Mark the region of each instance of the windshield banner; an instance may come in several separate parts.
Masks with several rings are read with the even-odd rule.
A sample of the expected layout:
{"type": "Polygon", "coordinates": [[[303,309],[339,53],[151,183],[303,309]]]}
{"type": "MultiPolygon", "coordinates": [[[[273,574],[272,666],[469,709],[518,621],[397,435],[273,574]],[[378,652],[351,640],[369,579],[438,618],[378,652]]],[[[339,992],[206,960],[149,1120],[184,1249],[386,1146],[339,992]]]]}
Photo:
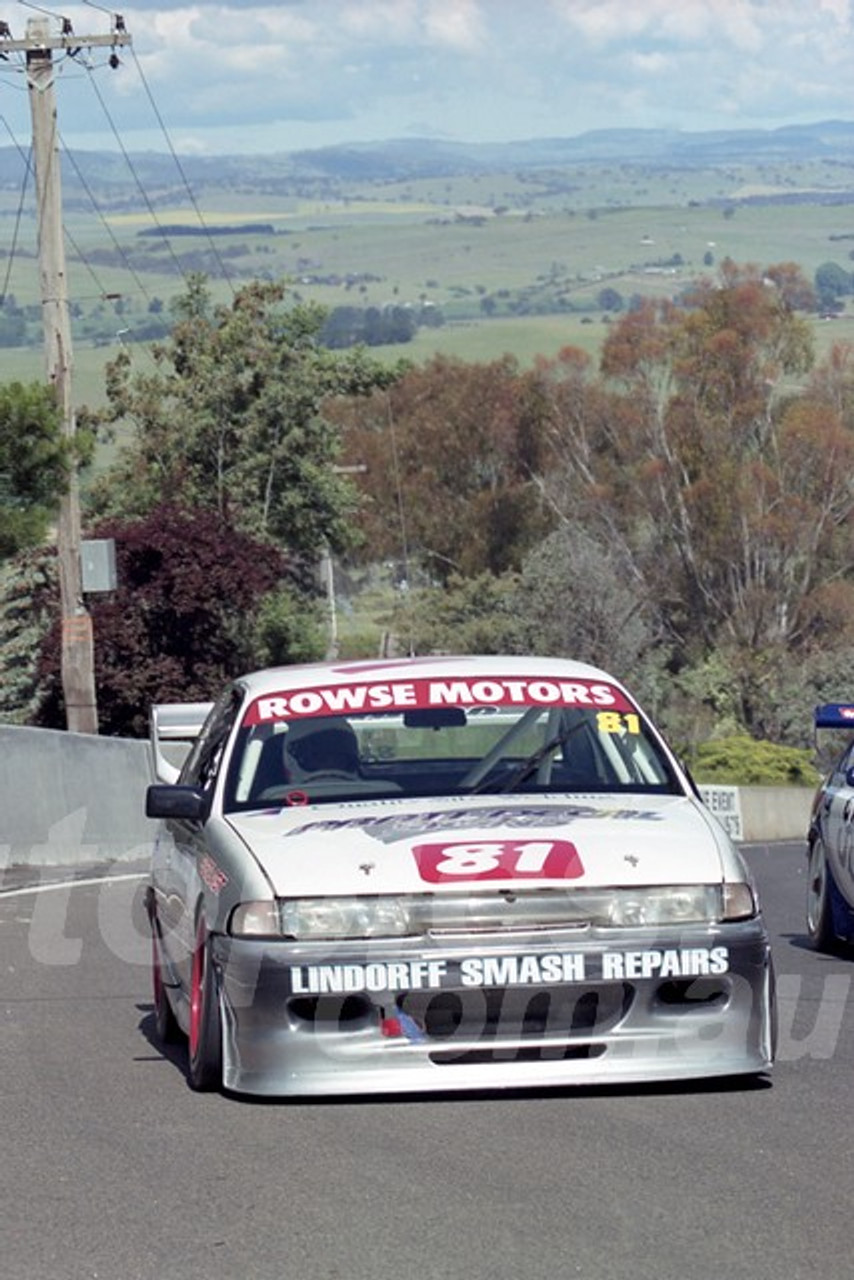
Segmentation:
{"type": "Polygon", "coordinates": [[[508,706],[524,707],[578,707],[605,708],[620,712],[630,712],[636,710],[624,693],[607,683],[578,680],[491,677],[484,679],[423,679],[336,685],[278,692],[259,697],[249,705],[243,720],[244,727],[284,720],[361,713],[403,712],[409,709],[452,707],[472,708],[508,706]]]}

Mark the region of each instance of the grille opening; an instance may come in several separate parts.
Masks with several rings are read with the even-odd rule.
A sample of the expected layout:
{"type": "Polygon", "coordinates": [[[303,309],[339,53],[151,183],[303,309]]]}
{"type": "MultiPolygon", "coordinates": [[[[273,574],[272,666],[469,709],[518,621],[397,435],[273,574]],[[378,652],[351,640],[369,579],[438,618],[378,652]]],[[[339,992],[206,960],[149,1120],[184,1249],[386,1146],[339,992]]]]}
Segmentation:
{"type": "Polygon", "coordinates": [[[605,983],[580,990],[566,986],[544,989],[518,988],[478,988],[464,991],[452,990],[431,993],[410,991],[398,997],[396,1002],[399,1009],[413,1018],[430,1041],[466,1037],[498,1042],[539,1037],[551,1042],[569,1037],[586,1038],[610,1030],[624,1019],[634,1000],[634,991],[630,983],[605,983]]]}
{"type": "Polygon", "coordinates": [[[507,1049],[489,1048],[464,1051],[436,1050],[429,1052],[429,1060],[435,1065],[461,1066],[495,1064],[512,1062],[521,1063],[597,1059],[605,1053],[605,1046],[600,1044],[578,1045],[541,1045],[518,1048],[515,1053],[508,1053],[507,1049]]]}
{"type": "Polygon", "coordinates": [[[550,1009],[552,1004],[550,991],[543,991],[532,996],[525,1009],[521,1030],[523,1036],[542,1035],[547,1029],[550,1009]]]}
{"type": "Polygon", "coordinates": [[[726,1004],[729,998],[729,985],[719,978],[704,977],[685,979],[673,979],[662,982],[656,990],[656,1001],[670,1009],[684,1008],[693,1009],[706,1007],[717,1008],[726,1004]]]}
{"type": "MultiPolygon", "coordinates": [[[[454,992],[444,992],[432,997],[424,1010],[422,1025],[427,1036],[431,1038],[443,1038],[454,1035],[462,1023],[464,1015],[464,1006],[462,998],[454,992]]],[[[404,1002],[400,1001],[401,1007],[404,1007],[404,1002]]]]}
{"type": "Polygon", "coordinates": [[[376,1014],[373,1004],[364,996],[350,994],[345,996],[297,996],[288,1000],[288,1012],[295,1021],[318,1027],[346,1031],[364,1027],[376,1021],[376,1014]]]}

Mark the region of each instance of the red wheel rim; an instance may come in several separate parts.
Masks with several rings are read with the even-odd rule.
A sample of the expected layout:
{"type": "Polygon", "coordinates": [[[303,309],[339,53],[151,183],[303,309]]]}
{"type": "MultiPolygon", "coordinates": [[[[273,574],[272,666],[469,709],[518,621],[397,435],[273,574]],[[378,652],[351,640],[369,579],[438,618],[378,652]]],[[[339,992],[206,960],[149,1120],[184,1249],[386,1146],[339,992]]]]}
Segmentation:
{"type": "Polygon", "coordinates": [[[200,925],[197,936],[196,946],[193,956],[192,964],[189,1021],[189,1048],[191,1056],[195,1056],[199,1042],[203,1008],[203,982],[205,962],[204,952],[205,948],[203,927],[200,925]]]}
{"type": "Polygon", "coordinates": [[[156,938],[153,934],[152,939],[152,982],[154,1003],[156,1009],[160,1006],[163,994],[163,988],[159,957],[159,952],[156,938]]]}

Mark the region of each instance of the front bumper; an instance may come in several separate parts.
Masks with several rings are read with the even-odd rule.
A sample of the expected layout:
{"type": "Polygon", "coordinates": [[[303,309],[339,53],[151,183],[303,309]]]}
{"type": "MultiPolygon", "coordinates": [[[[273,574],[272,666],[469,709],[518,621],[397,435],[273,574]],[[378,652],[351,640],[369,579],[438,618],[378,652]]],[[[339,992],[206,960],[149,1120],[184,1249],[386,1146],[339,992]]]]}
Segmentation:
{"type": "Polygon", "coordinates": [[[298,944],[215,937],[213,950],[223,1015],[225,1087],[236,1092],[277,1096],[419,1092],[673,1080],[763,1072],[771,1067],[774,1049],[774,993],[769,941],[760,920],[666,934],[652,930],[573,930],[557,933],[433,940],[298,944]]]}

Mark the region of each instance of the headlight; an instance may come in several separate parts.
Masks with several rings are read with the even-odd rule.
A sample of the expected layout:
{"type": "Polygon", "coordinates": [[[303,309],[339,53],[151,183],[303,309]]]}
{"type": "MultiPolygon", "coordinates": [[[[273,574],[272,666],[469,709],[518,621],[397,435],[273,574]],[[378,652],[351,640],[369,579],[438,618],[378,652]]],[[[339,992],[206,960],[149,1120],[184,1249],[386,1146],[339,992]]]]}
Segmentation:
{"type": "Polygon", "coordinates": [[[623,888],[612,890],[603,915],[593,919],[592,923],[614,927],[662,926],[695,923],[708,923],[749,919],[756,915],[757,909],[751,885],[741,882],[725,884],[721,887],[712,885],[644,887],[635,890],[623,888]]]}
{"type": "Polygon", "coordinates": [[[604,916],[595,923],[613,927],[634,927],[676,925],[698,922],[710,922],[720,918],[720,894],[714,886],[681,886],[643,887],[636,889],[616,889],[610,894],[604,916]]]}
{"type": "Polygon", "coordinates": [[[285,900],[280,903],[282,931],[285,935],[301,940],[322,939],[350,939],[405,936],[411,932],[410,914],[404,900],[392,897],[366,897],[355,898],[329,898],[285,900]]]}
{"type": "Polygon", "coordinates": [[[249,902],[238,905],[231,914],[230,933],[234,936],[269,937],[287,937],[300,940],[351,939],[404,936],[412,932],[409,910],[403,900],[391,897],[365,897],[359,898],[323,898],[249,902]]]}

